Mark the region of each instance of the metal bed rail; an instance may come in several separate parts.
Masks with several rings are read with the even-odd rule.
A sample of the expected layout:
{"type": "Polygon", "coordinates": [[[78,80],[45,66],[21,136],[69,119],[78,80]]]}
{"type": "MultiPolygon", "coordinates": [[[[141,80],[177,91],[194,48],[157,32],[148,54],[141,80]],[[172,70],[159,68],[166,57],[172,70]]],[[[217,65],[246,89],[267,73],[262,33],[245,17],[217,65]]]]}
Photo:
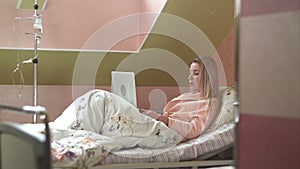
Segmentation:
{"type": "MultiPolygon", "coordinates": [[[[39,169],[50,169],[51,167],[50,152],[50,133],[47,116],[46,109],[45,107],[39,106],[16,106],[0,104],[0,110],[4,109],[10,111],[14,113],[18,113],[30,115],[37,115],[45,126],[45,137],[41,138],[32,134],[31,132],[22,128],[22,125],[16,123],[10,122],[4,122],[0,123],[1,135],[1,133],[5,133],[15,135],[15,136],[26,140],[26,139],[30,141],[35,139],[37,142],[41,143],[42,150],[38,151],[44,153],[42,155],[44,159],[43,161],[42,168],[40,166],[40,160],[38,160],[39,164],[37,164],[39,169]]],[[[2,168],[2,163],[1,161],[2,157],[0,152],[0,169],[2,168]]],[[[37,144],[34,141],[33,144],[37,144]]],[[[0,143],[1,145],[1,141],[0,139],[0,143]]]]}

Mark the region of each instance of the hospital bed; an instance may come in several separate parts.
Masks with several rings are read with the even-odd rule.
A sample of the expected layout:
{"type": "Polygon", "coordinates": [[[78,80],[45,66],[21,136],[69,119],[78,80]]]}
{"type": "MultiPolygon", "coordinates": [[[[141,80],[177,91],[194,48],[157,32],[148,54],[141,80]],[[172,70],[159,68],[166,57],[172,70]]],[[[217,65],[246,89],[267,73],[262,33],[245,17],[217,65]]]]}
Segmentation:
{"type": "MultiPolygon", "coordinates": [[[[124,168],[175,168],[188,167],[194,169],[200,167],[234,166],[233,154],[235,141],[235,123],[232,117],[233,113],[233,96],[232,99],[228,99],[223,104],[222,112],[217,119],[215,124],[210,127],[207,131],[197,138],[185,142],[171,148],[161,149],[151,149],[153,150],[137,148],[121,150],[111,153],[97,163],[92,169],[124,168]]],[[[50,168],[50,154],[49,129],[47,124],[47,120],[43,119],[46,127],[45,135],[38,133],[34,133],[22,125],[11,123],[0,123],[1,145],[1,168],[5,169],[7,161],[18,161],[16,158],[18,157],[24,161],[20,163],[21,165],[25,161],[21,157],[32,157],[33,165],[36,168],[42,169],[46,169],[50,168]],[[32,155],[29,155],[27,150],[23,149],[29,146],[22,146],[19,142],[24,142],[25,145],[27,144],[32,146],[32,155]],[[5,138],[8,135],[12,135],[12,139],[18,139],[19,143],[5,138]],[[13,152],[8,156],[7,157],[7,152],[13,152]],[[13,151],[19,150],[19,153],[15,152],[13,151]]],[[[35,110],[14,109],[11,107],[7,107],[15,111],[37,113],[41,113],[45,118],[45,114],[35,110]]],[[[234,95],[232,92],[227,90],[227,95],[234,95]]],[[[10,169],[17,168],[9,166],[10,169]]],[[[34,168],[34,167],[29,166],[29,168],[34,168]]]]}

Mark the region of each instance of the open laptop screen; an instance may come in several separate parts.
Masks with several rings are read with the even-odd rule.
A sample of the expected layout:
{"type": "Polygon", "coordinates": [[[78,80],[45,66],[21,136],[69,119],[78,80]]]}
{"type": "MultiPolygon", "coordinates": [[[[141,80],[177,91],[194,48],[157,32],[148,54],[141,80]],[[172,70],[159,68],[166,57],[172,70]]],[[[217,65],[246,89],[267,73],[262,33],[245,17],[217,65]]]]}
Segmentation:
{"type": "Polygon", "coordinates": [[[135,75],[134,72],[112,71],[111,73],[112,79],[111,85],[112,93],[116,94],[120,96],[135,106],[137,106],[136,95],[135,75]]]}

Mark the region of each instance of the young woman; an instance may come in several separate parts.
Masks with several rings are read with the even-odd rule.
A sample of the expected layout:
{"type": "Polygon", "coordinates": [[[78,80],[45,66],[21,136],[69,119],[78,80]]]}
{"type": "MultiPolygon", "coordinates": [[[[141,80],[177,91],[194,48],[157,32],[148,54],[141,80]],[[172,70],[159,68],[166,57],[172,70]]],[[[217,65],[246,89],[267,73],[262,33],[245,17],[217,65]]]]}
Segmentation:
{"type": "Polygon", "coordinates": [[[169,101],[165,107],[162,115],[156,113],[150,110],[145,110],[141,109],[142,113],[165,123],[168,127],[173,129],[177,131],[184,139],[182,140],[191,139],[197,137],[208,127],[214,119],[219,110],[218,91],[218,80],[216,63],[214,61],[212,57],[203,56],[205,57],[195,58],[190,65],[190,73],[188,77],[190,88],[190,92],[181,95],[169,101]]]}

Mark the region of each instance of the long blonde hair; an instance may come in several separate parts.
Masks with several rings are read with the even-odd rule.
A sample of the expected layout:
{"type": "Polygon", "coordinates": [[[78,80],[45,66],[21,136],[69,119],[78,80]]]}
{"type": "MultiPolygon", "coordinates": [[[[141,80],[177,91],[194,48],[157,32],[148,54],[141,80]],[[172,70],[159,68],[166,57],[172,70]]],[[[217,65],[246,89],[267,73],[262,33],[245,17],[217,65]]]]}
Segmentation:
{"type": "Polygon", "coordinates": [[[218,93],[218,76],[217,67],[215,62],[213,58],[208,56],[202,56],[197,58],[196,58],[191,62],[194,63],[198,63],[200,68],[201,79],[202,81],[200,84],[199,88],[204,92],[204,96],[209,100],[212,98],[217,97],[218,93]]]}

